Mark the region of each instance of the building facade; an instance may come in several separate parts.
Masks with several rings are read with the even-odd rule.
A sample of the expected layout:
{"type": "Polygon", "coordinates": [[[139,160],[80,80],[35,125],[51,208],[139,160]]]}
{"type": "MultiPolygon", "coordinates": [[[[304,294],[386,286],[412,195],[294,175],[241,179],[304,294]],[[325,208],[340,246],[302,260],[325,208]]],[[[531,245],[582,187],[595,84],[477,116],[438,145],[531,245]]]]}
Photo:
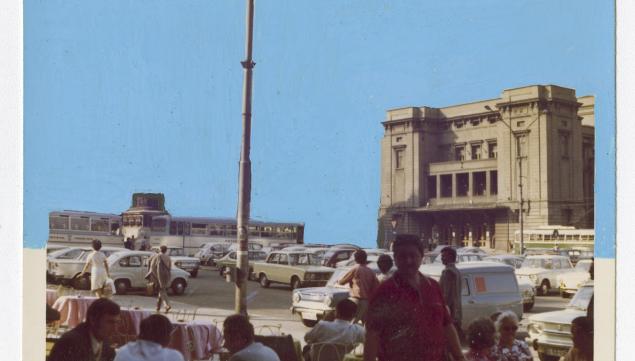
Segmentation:
{"type": "Polygon", "coordinates": [[[417,234],[428,244],[476,245],[508,251],[512,249],[515,232],[520,229],[520,217],[526,230],[548,225],[573,226],[577,228],[593,228],[594,140],[594,96],[576,97],[576,90],[552,85],[535,85],[504,90],[499,98],[441,108],[411,107],[388,110],[381,145],[381,196],[378,221],[378,245],[385,246],[399,233],[417,234]]]}

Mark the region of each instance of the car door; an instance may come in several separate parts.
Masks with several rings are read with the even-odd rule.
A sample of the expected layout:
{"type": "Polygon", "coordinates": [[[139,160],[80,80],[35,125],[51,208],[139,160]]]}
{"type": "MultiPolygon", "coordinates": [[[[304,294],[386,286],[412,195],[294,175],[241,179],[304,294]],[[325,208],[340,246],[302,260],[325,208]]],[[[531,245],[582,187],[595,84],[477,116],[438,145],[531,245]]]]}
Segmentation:
{"type": "Polygon", "coordinates": [[[289,258],[288,254],[281,253],[279,255],[277,264],[272,265],[274,266],[273,275],[273,279],[275,282],[286,283],[288,282],[286,275],[286,270],[287,272],[289,262],[289,258]]]}
{"type": "Polygon", "coordinates": [[[467,274],[462,274],[462,303],[462,328],[466,329],[470,322],[474,319],[478,317],[478,309],[477,309],[475,296],[473,294],[473,289],[471,275],[467,274]]]}
{"type": "Polygon", "coordinates": [[[142,256],[138,255],[129,256],[128,266],[131,277],[131,286],[135,288],[138,287],[144,287],[146,283],[145,278],[144,278],[147,273],[147,267],[143,267],[143,263],[142,256]]]}

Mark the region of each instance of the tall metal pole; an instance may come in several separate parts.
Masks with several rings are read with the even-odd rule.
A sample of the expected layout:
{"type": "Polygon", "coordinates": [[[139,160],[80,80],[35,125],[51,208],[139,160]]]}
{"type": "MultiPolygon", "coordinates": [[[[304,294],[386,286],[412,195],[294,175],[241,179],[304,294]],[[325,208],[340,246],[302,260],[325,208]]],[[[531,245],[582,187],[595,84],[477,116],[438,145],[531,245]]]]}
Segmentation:
{"type": "Polygon", "coordinates": [[[247,305],[246,301],[247,285],[247,276],[249,271],[248,256],[248,226],[250,215],[251,173],[250,150],[251,121],[252,75],[252,70],[255,65],[252,59],[253,22],[254,0],[247,0],[246,19],[246,59],[241,62],[244,72],[242,116],[243,125],[242,144],[240,161],[239,166],[239,188],[237,218],[237,240],[238,244],[237,257],[236,287],[235,298],[235,312],[240,314],[247,315],[247,305]]]}

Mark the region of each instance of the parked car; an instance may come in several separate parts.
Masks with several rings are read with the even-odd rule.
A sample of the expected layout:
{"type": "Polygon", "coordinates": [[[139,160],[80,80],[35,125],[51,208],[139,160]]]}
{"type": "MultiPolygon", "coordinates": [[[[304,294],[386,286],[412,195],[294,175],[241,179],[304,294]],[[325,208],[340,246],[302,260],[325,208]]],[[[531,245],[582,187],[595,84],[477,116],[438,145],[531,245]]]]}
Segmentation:
{"type": "Polygon", "coordinates": [[[335,268],[338,262],[348,260],[355,251],[362,248],[352,245],[337,245],[329,248],[324,254],[322,261],[322,265],[335,268]]]}
{"type": "Polygon", "coordinates": [[[515,255],[507,254],[504,254],[500,255],[488,256],[482,259],[485,261],[489,261],[503,263],[511,266],[517,269],[521,267],[523,260],[524,262],[524,257],[515,255]]]}
{"type": "MultiPolygon", "coordinates": [[[[232,251],[226,255],[222,258],[216,261],[216,266],[218,267],[220,276],[223,276],[231,270],[231,269],[236,267],[237,259],[237,255],[236,251],[232,251]]],[[[248,259],[250,263],[249,272],[248,274],[250,278],[253,272],[253,267],[252,262],[263,261],[267,258],[267,253],[263,251],[248,251],[248,259]]]]}
{"type": "Polygon", "coordinates": [[[485,256],[489,255],[488,254],[487,252],[479,247],[469,246],[464,246],[466,247],[461,247],[457,249],[456,248],[457,254],[479,254],[485,256]]]}
{"type": "Polygon", "coordinates": [[[590,280],[590,275],[589,271],[593,261],[589,259],[584,259],[578,261],[574,268],[572,272],[565,273],[558,276],[558,283],[559,287],[560,295],[565,298],[571,295],[576,293],[579,288],[590,280]]]}
{"type": "Polygon", "coordinates": [[[86,247],[65,247],[60,249],[59,249],[47,254],[47,259],[48,261],[56,259],[74,259],[80,256],[86,247]]]}
{"type": "MultiPolygon", "coordinates": [[[[78,277],[85,265],[88,255],[94,250],[91,248],[82,248],[80,253],[76,258],[72,259],[57,258],[48,261],[48,271],[52,280],[57,283],[67,284],[77,289],[87,290],[90,289],[90,279],[89,272],[82,277],[78,277]]],[[[125,251],[125,248],[115,247],[103,247],[99,250],[107,257],[115,253],[125,251]]]]}
{"type": "MultiPolygon", "coordinates": [[[[183,248],[173,247],[168,247],[166,254],[169,255],[174,265],[175,266],[182,269],[190,274],[193,278],[197,277],[200,266],[200,260],[196,258],[186,256],[183,248]]],[[[152,251],[156,253],[160,253],[160,247],[152,247],[152,251]]]]}
{"type": "MultiPolygon", "coordinates": [[[[335,307],[338,302],[349,297],[349,285],[338,285],[338,281],[349,271],[351,267],[343,267],[335,270],[324,287],[316,287],[302,288],[294,290],[292,294],[292,303],[291,312],[300,316],[303,324],[308,327],[313,327],[319,320],[328,319],[335,314],[335,307]]],[[[380,272],[376,265],[371,263],[369,266],[378,276],[380,272]]]]}
{"type": "MultiPolygon", "coordinates": [[[[136,289],[145,289],[148,281],[144,278],[148,271],[148,264],[149,258],[155,253],[144,251],[132,251],[129,250],[115,253],[108,257],[108,261],[111,277],[114,282],[117,294],[125,295],[128,291],[136,289]]],[[[177,267],[171,267],[170,289],[173,294],[180,295],[185,292],[187,285],[187,280],[189,277],[189,273],[177,267]]]]}
{"type": "Polygon", "coordinates": [[[523,262],[520,268],[516,270],[516,274],[519,279],[524,278],[529,280],[535,286],[537,295],[547,295],[552,288],[558,288],[558,283],[557,277],[562,274],[572,272],[573,268],[568,257],[555,255],[535,255],[533,256],[527,256],[523,262]]]}
{"type": "MultiPolygon", "coordinates": [[[[523,313],[523,302],[513,268],[507,265],[493,262],[462,262],[455,264],[462,276],[462,314],[461,327],[465,330],[471,321],[479,317],[487,317],[496,312],[507,310],[512,310],[521,320],[523,313]]],[[[444,268],[442,264],[420,265],[420,272],[438,281],[444,268]]]]}
{"type": "Polygon", "coordinates": [[[571,300],[564,310],[540,313],[530,316],[528,320],[528,334],[527,341],[538,353],[540,360],[545,361],[558,361],[561,356],[565,355],[572,346],[571,325],[573,319],[582,316],[586,316],[589,304],[594,292],[593,282],[591,281],[582,286],[571,300]]]}
{"type": "Polygon", "coordinates": [[[258,280],[261,286],[266,288],[272,283],[276,283],[289,284],[292,289],[309,286],[324,286],[333,272],[333,268],[324,267],[319,265],[319,261],[312,252],[308,251],[291,252],[283,251],[274,251],[269,254],[265,262],[253,262],[253,275],[254,279],[258,280]]]}
{"type": "MultiPolygon", "coordinates": [[[[484,255],[476,253],[457,253],[457,256],[456,263],[468,262],[479,261],[483,260],[484,256],[484,255]]],[[[442,255],[438,254],[435,259],[434,258],[433,264],[442,264],[442,255]]]]}
{"type": "Polygon", "coordinates": [[[56,244],[47,244],[46,250],[47,254],[47,256],[54,252],[59,251],[70,247],[62,245],[56,244]]]}
{"type": "Polygon", "coordinates": [[[201,264],[211,266],[215,266],[215,261],[223,257],[228,253],[229,253],[230,243],[222,242],[203,243],[194,256],[196,258],[198,258],[201,264]]]}
{"type": "MultiPolygon", "coordinates": [[[[364,249],[364,250],[367,254],[368,261],[370,262],[372,257],[373,261],[374,261],[382,254],[388,254],[392,255],[392,253],[387,250],[383,249],[364,249]]],[[[336,268],[342,267],[351,266],[355,264],[354,256],[354,252],[347,260],[340,261],[336,263],[336,268]]]]}

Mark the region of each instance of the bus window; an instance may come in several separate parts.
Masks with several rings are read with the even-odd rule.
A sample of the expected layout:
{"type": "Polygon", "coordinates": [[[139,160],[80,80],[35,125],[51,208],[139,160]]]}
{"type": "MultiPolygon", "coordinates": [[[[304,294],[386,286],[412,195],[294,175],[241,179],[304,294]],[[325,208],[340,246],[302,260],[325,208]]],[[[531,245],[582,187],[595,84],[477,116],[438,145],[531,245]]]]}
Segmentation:
{"type": "Polygon", "coordinates": [[[249,234],[250,236],[254,236],[259,237],[260,235],[260,227],[254,226],[249,226],[249,234]]]}
{"type": "Polygon", "coordinates": [[[226,236],[236,236],[237,234],[236,225],[230,225],[226,226],[226,236]]]}
{"type": "Polygon", "coordinates": [[[208,234],[213,236],[216,235],[222,236],[224,233],[223,226],[221,225],[213,224],[209,224],[208,227],[208,234]]]}
{"type": "Polygon", "coordinates": [[[90,228],[91,226],[91,231],[98,232],[108,232],[109,228],[109,225],[108,218],[102,218],[96,219],[98,218],[92,218],[91,221],[90,228]]]}
{"type": "Polygon", "coordinates": [[[50,229],[63,230],[68,230],[69,228],[69,217],[67,216],[53,216],[49,218],[49,227],[50,229]]]}
{"type": "Polygon", "coordinates": [[[170,222],[169,233],[171,235],[176,235],[177,233],[177,226],[179,222],[173,221],[170,222]]]}
{"type": "Polygon", "coordinates": [[[87,217],[71,217],[71,230],[82,231],[87,231],[90,229],[89,226],[89,218],[87,217]]]}
{"type": "Polygon", "coordinates": [[[151,231],[153,232],[162,233],[166,232],[167,220],[163,218],[153,218],[152,221],[151,231]]]}
{"type": "Polygon", "coordinates": [[[269,226],[264,226],[262,227],[261,228],[261,236],[264,237],[273,237],[274,235],[273,231],[273,227],[269,226]]]}
{"type": "Polygon", "coordinates": [[[206,235],[206,233],[207,225],[203,223],[192,223],[191,228],[191,234],[194,235],[206,235]]]}

